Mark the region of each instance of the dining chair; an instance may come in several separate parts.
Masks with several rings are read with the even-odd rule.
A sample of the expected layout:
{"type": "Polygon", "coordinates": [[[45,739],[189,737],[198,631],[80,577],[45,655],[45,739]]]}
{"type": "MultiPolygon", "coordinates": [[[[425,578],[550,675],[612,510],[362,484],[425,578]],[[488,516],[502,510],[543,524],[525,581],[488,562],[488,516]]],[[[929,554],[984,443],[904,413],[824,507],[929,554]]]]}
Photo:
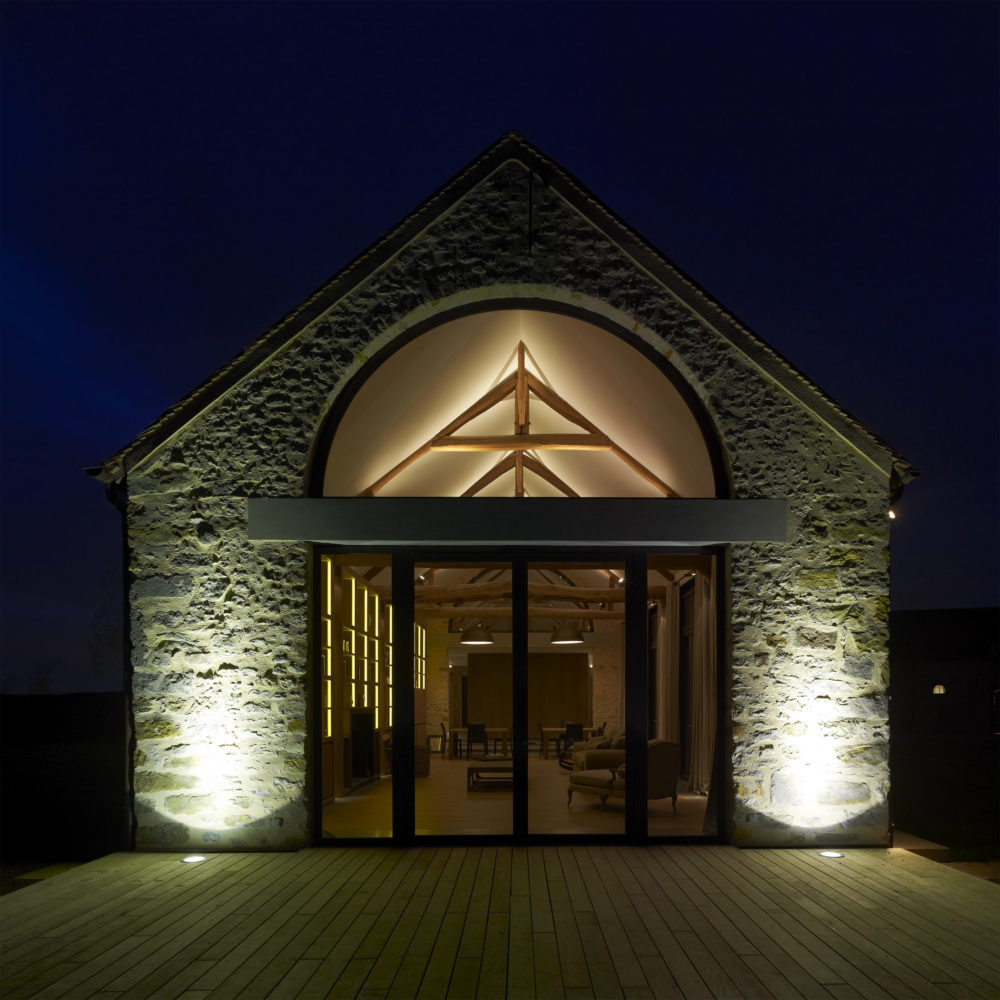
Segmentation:
{"type": "Polygon", "coordinates": [[[563,752],[567,751],[571,747],[573,743],[584,739],[583,728],[583,724],[578,722],[567,722],[565,726],[565,731],[562,738],[563,752]]]}
{"type": "Polygon", "coordinates": [[[466,742],[466,757],[469,757],[473,743],[481,743],[483,748],[483,756],[489,756],[488,741],[485,723],[477,723],[469,722],[467,727],[466,742]]]}
{"type": "Polygon", "coordinates": [[[575,743],[583,740],[583,724],[576,722],[566,722],[565,731],[560,740],[559,753],[559,763],[561,767],[572,769],[572,748],[575,743]]]}

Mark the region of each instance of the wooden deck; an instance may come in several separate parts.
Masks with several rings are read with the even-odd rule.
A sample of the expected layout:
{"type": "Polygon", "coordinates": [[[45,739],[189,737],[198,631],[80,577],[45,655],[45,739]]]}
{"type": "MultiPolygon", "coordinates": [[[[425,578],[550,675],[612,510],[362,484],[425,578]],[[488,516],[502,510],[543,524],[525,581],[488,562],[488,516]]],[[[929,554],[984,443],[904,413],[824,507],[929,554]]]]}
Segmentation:
{"type": "Polygon", "coordinates": [[[360,848],[310,849],[288,854],[217,854],[198,864],[182,864],[178,854],[114,854],[2,898],[2,997],[83,1000],[310,998],[598,998],[870,998],[882,1000],[1000,997],[1000,887],[902,851],[855,850],[838,860],[822,859],[815,850],[741,850],[727,846],[360,848]]]}

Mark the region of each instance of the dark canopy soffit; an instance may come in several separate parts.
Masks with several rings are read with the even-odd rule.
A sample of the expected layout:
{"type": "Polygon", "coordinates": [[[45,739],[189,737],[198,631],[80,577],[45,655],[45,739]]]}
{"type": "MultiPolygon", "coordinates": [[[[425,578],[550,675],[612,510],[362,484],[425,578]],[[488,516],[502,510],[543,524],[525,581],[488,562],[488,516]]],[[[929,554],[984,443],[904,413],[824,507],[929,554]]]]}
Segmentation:
{"type": "Polygon", "coordinates": [[[645,499],[623,498],[471,498],[251,498],[248,502],[248,535],[253,540],[304,540],[341,545],[407,546],[412,545],[613,545],[617,546],[704,545],[729,542],[770,541],[784,542],[787,538],[786,505],[784,500],[645,499]]]}

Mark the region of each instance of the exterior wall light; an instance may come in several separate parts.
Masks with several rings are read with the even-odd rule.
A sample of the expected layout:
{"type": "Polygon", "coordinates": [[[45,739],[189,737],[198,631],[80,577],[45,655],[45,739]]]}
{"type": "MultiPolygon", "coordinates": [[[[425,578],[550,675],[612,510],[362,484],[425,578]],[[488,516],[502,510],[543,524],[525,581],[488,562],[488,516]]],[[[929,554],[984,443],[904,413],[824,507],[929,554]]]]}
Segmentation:
{"type": "Polygon", "coordinates": [[[896,514],[894,510],[890,508],[888,512],[888,517],[891,521],[896,519],[896,514]]]}
{"type": "Polygon", "coordinates": [[[935,684],[932,691],[933,695],[944,695],[946,692],[946,687],[942,684],[935,684]]]}

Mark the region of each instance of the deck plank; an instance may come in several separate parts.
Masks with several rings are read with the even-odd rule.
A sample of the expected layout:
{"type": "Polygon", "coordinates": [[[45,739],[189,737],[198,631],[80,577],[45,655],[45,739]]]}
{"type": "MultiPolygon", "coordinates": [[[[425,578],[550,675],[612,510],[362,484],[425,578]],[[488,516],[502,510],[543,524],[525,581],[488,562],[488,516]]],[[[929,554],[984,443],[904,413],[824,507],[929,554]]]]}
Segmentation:
{"type": "MultiPolygon", "coordinates": [[[[549,892],[555,919],[554,923],[556,944],[558,951],[562,985],[566,989],[589,989],[591,984],[577,924],[567,885],[564,879],[549,878],[549,892]]],[[[558,870],[562,872],[561,862],[558,870]]]]}
{"type": "Polygon", "coordinates": [[[532,930],[534,934],[554,933],[554,924],[548,888],[548,883],[544,849],[539,847],[528,847],[528,888],[531,907],[532,930]]]}
{"type": "Polygon", "coordinates": [[[440,925],[417,996],[421,1000],[440,1000],[447,995],[462,933],[464,913],[452,910],[450,905],[440,925]]]}
{"type": "MultiPolygon", "coordinates": [[[[411,939],[410,944],[389,989],[388,996],[391,1000],[412,1000],[417,996],[451,897],[453,883],[439,879],[434,886],[431,895],[427,900],[421,919],[411,939]]],[[[447,853],[443,851],[439,854],[444,858],[447,853]]]]}
{"type": "Polygon", "coordinates": [[[576,913],[576,921],[588,967],[588,971],[593,987],[595,996],[603,1000],[621,1000],[625,995],[616,973],[615,966],[596,913],[592,909],[576,913]]]}
{"type": "Polygon", "coordinates": [[[534,932],[532,938],[532,946],[535,977],[535,995],[538,1000],[563,1000],[563,987],[556,935],[554,931],[534,932]]]}
{"type": "Polygon", "coordinates": [[[501,911],[491,909],[488,915],[479,978],[475,995],[478,1000],[503,1000],[507,994],[507,989],[509,954],[509,909],[501,911]]]}
{"type": "MultiPolygon", "coordinates": [[[[535,996],[534,956],[531,917],[531,902],[527,894],[511,895],[509,943],[509,956],[507,978],[509,995],[528,1000],[534,1000],[535,996]]],[[[524,859],[524,880],[526,884],[527,866],[527,858],[525,854],[524,859]]],[[[517,853],[519,849],[515,849],[515,861],[517,853]]]]}

